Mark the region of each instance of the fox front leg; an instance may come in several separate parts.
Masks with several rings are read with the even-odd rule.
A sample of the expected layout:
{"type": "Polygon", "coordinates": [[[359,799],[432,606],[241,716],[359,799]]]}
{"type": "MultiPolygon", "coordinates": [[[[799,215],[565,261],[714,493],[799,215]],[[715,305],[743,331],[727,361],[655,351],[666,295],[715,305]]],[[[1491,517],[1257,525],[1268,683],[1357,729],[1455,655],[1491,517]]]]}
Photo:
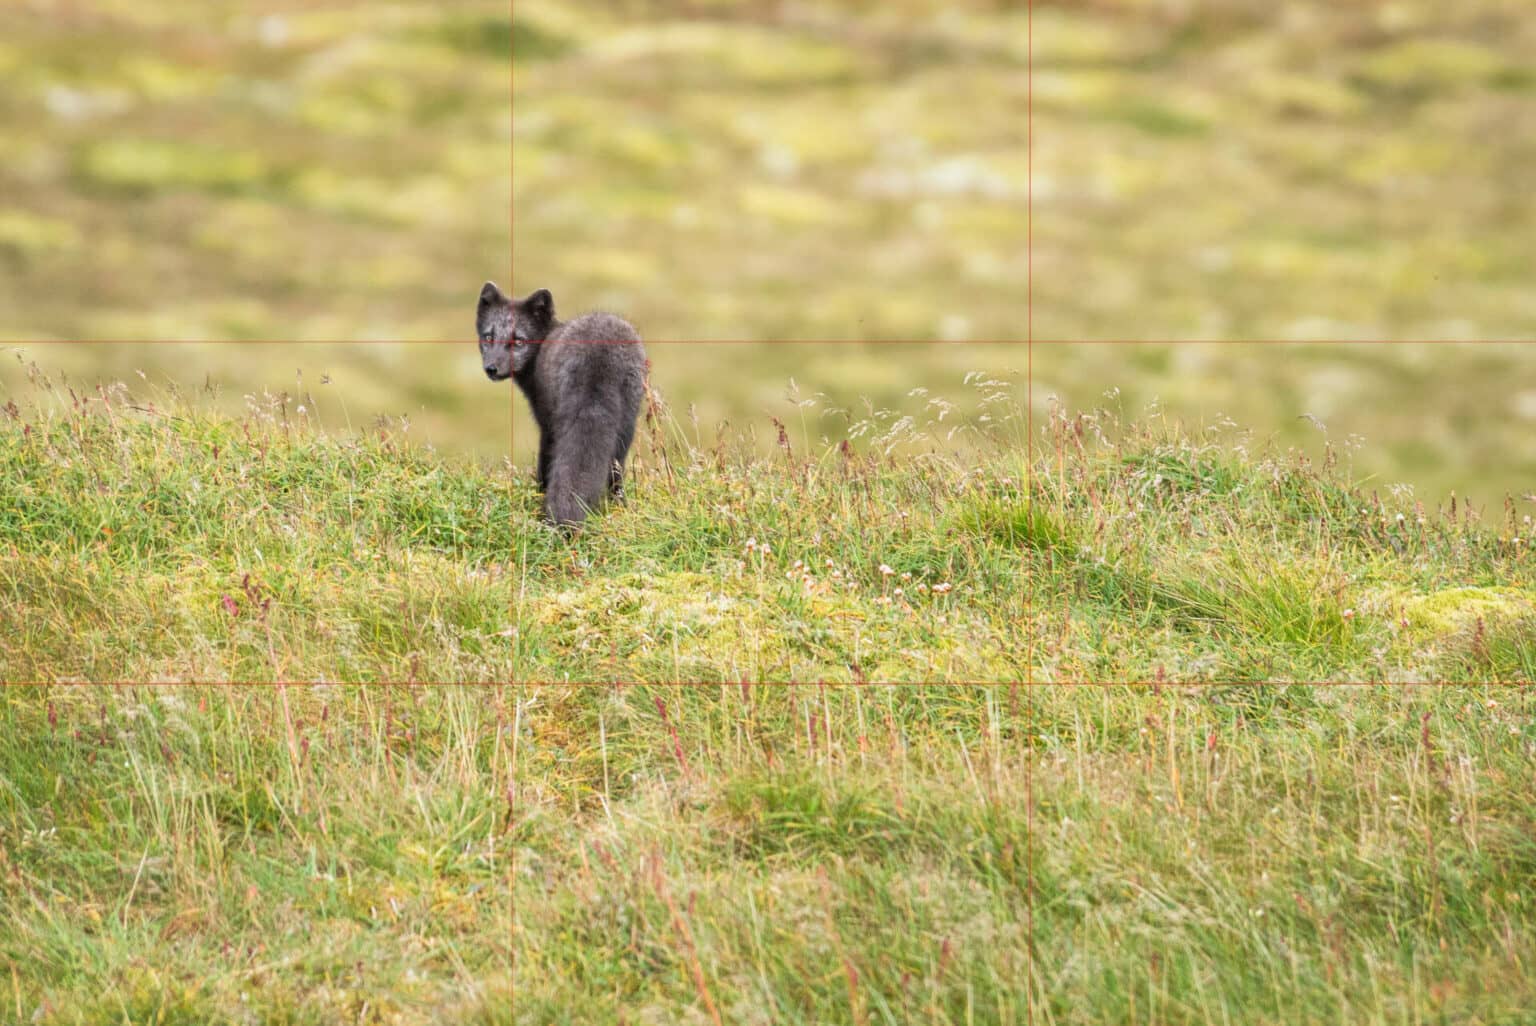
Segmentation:
{"type": "Polygon", "coordinates": [[[552,456],[552,446],[549,433],[541,431],[539,445],[537,469],[536,473],[538,486],[541,492],[548,492],[550,464],[552,456]]]}

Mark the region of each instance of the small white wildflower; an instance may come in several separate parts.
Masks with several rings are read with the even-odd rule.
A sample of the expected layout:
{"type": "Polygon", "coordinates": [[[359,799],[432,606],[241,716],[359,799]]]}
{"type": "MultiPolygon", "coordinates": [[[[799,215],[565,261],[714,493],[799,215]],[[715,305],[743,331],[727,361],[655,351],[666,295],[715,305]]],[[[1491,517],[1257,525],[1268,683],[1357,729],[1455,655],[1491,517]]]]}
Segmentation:
{"type": "Polygon", "coordinates": [[[1342,614],[1342,618],[1347,621],[1353,619],[1356,615],[1353,608],[1346,608],[1342,614]]]}
{"type": "Polygon", "coordinates": [[[952,589],[952,585],[948,582],[944,582],[939,584],[934,585],[932,591],[938,594],[943,594],[948,592],[952,589]]]}
{"type": "Polygon", "coordinates": [[[882,563],[879,567],[879,573],[883,576],[889,576],[893,574],[894,570],[886,564],[882,563]]]}
{"type": "Polygon", "coordinates": [[[893,595],[896,597],[900,597],[905,593],[901,587],[898,587],[893,590],[893,595]]]}

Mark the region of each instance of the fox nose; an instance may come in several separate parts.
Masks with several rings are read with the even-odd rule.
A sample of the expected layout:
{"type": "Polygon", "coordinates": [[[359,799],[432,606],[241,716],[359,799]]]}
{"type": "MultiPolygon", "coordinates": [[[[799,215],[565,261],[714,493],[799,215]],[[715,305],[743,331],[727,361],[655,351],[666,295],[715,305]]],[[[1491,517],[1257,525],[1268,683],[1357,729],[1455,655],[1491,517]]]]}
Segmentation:
{"type": "Polygon", "coordinates": [[[484,369],[488,378],[494,381],[497,377],[496,369],[491,366],[485,366],[484,369]]]}

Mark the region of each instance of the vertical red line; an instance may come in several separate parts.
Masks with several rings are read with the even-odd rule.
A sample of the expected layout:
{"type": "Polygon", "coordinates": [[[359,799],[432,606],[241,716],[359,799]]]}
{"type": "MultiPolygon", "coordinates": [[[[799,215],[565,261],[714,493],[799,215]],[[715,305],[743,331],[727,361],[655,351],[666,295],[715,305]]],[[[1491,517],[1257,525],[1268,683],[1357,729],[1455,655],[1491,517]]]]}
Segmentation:
{"type": "MultiPolygon", "coordinates": [[[[1024,978],[1026,1026],[1034,1026],[1034,958],[1036,949],[1033,913],[1034,879],[1033,779],[1032,734],[1034,689],[1033,672],[1035,645],[1033,618],[1036,594],[1032,582],[1025,585],[1025,701],[1023,738],[1025,766],[1025,927],[1024,978]]],[[[1033,39],[1033,0],[1029,0],[1026,11],[1026,364],[1024,470],[1024,500],[1027,511],[1032,503],[1033,385],[1033,39]]],[[[1020,560],[1025,561],[1021,547],[1020,560]]]]}
{"type": "MultiPolygon", "coordinates": [[[[508,126],[508,244],[507,289],[512,289],[512,269],[515,262],[514,253],[515,206],[514,167],[515,139],[514,123],[515,71],[515,0],[508,0],[508,126]]],[[[517,847],[515,833],[509,833],[507,888],[508,916],[508,997],[512,1022],[516,1022],[517,915],[515,889],[517,847]]],[[[513,723],[517,722],[516,707],[519,700],[516,663],[518,639],[515,633],[516,607],[515,592],[509,590],[508,601],[509,654],[508,673],[510,679],[513,723]]],[[[515,537],[515,517],[511,502],[514,489],[515,411],[514,390],[509,381],[506,393],[509,439],[507,471],[508,515],[514,522],[509,537],[515,537]]],[[[508,804],[509,826],[515,832],[517,812],[517,767],[513,753],[518,750],[514,737],[509,752],[508,804]]],[[[514,552],[504,554],[510,583],[514,552]]]]}
{"type": "Polygon", "coordinates": [[[518,16],[516,12],[516,0],[507,0],[507,291],[511,291],[511,270],[516,262],[516,243],[512,242],[518,219],[513,198],[516,194],[516,160],[512,157],[516,150],[516,98],[516,59],[513,54],[518,46],[518,16]]]}
{"type": "MultiPolygon", "coordinates": [[[[515,264],[515,42],[515,0],[509,0],[508,102],[509,132],[508,144],[509,176],[508,211],[508,260],[506,286],[509,292],[513,289],[513,272],[515,264]]],[[[515,479],[515,390],[509,382],[505,392],[508,408],[509,447],[508,452],[508,476],[509,517],[515,517],[510,508],[515,479]]],[[[512,682],[516,684],[516,665],[517,639],[514,633],[510,639],[512,650],[509,665],[512,682]]],[[[515,597],[509,594],[508,626],[515,629],[516,606],[515,597]]],[[[505,554],[509,573],[513,564],[514,553],[505,554]]]]}

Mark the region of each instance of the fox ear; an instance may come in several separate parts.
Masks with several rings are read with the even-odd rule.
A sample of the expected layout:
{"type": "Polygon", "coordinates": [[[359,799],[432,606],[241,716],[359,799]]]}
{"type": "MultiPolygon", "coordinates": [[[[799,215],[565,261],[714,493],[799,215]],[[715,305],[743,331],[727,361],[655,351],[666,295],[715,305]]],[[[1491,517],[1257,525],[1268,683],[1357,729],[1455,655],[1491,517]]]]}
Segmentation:
{"type": "Polygon", "coordinates": [[[539,289],[529,295],[523,303],[523,309],[529,316],[539,321],[553,321],[554,313],[553,297],[548,289],[539,289]]]}
{"type": "Polygon", "coordinates": [[[507,303],[507,298],[494,282],[487,281],[481,290],[479,302],[481,306],[507,303]]]}

